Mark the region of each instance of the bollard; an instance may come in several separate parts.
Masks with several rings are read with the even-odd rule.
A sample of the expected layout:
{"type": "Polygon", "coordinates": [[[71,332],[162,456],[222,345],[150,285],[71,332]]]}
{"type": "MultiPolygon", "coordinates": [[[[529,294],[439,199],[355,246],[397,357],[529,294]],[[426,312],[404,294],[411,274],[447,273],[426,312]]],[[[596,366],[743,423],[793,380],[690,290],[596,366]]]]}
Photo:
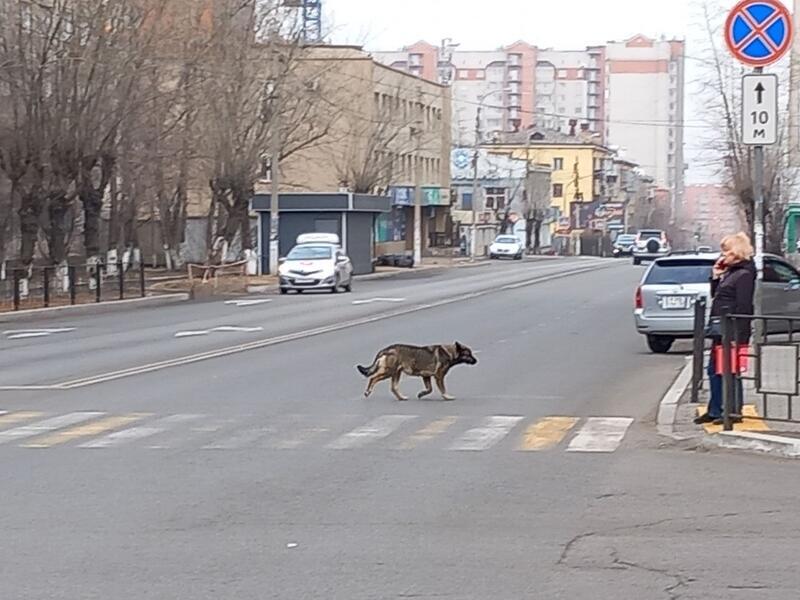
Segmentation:
{"type": "Polygon", "coordinates": [[[50,282],[49,277],[50,267],[43,267],[43,299],[44,307],[48,308],[50,304],[50,282]]]}
{"type": "Polygon", "coordinates": [[[96,303],[100,303],[101,301],[102,273],[101,275],[101,264],[96,262],[95,266],[95,270],[94,274],[96,287],[95,288],[95,299],[96,303]]]}
{"type": "Polygon", "coordinates": [[[142,298],[144,298],[146,294],[145,281],[145,268],[143,260],[141,260],[139,265],[140,293],[142,298]]]}
{"type": "Polygon", "coordinates": [[[123,266],[123,262],[119,259],[116,264],[116,267],[119,280],[119,299],[122,300],[124,299],[124,288],[125,284],[123,266]]]}
{"type": "Polygon", "coordinates": [[[705,338],[706,300],[705,296],[697,296],[694,306],[693,358],[693,372],[691,394],[691,403],[699,403],[699,392],[702,386],[704,360],[705,338]]]}
{"type": "Polygon", "coordinates": [[[16,269],[13,272],[13,310],[18,311],[20,307],[20,283],[22,270],[16,269]]]}
{"type": "Polygon", "coordinates": [[[76,266],[68,266],[68,282],[70,301],[71,306],[76,304],[76,266]]]}

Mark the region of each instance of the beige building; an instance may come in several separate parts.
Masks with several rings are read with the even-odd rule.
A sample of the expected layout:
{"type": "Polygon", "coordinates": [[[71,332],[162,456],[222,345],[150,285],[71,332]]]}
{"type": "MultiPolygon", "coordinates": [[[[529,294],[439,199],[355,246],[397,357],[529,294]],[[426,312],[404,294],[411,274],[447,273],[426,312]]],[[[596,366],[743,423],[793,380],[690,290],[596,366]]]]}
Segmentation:
{"type": "Polygon", "coordinates": [[[283,161],[280,168],[281,191],[290,192],[327,192],[343,190],[365,193],[390,194],[393,199],[393,213],[379,217],[375,233],[376,253],[396,253],[413,249],[413,208],[416,186],[420,187],[422,198],[423,247],[449,246],[454,235],[450,218],[450,91],[447,87],[381,64],[358,46],[325,46],[310,47],[300,60],[302,69],[307,72],[309,86],[317,91],[322,103],[320,109],[333,115],[327,132],[320,140],[283,161]]]}

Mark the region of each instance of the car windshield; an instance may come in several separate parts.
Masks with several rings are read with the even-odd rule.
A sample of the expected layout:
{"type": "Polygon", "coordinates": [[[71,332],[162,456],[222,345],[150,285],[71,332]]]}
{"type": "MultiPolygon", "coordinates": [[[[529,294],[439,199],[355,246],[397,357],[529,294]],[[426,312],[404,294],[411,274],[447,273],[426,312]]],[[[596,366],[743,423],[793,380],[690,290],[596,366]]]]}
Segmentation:
{"type": "Polygon", "coordinates": [[[332,256],[332,249],[328,246],[319,246],[301,245],[293,248],[287,256],[287,260],[293,261],[300,260],[319,260],[330,259],[332,256]]]}
{"type": "Polygon", "coordinates": [[[645,280],[645,285],[679,285],[705,283],[709,281],[712,273],[713,261],[692,259],[682,260],[659,261],[654,263],[645,280]]]}
{"type": "Polygon", "coordinates": [[[661,238],[662,232],[658,230],[646,230],[639,233],[639,238],[644,240],[654,238],[661,238]]]}
{"type": "Polygon", "coordinates": [[[517,238],[516,238],[512,236],[503,236],[495,238],[496,243],[509,244],[517,243],[518,242],[517,238]]]}
{"type": "Polygon", "coordinates": [[[633,235],[625,234],[617,237],[617,243],[630,243],[634,241],[635,240],[635,236],[633,235]]]}

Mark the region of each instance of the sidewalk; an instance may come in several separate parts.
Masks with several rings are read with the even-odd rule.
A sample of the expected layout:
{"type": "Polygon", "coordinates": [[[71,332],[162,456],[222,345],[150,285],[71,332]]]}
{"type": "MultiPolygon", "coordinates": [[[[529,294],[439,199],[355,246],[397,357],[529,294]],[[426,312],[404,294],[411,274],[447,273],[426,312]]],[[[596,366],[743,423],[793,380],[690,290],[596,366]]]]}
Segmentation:
{"type": "MultiPolygon", "coordinates": [[[[658,419],[658,432],[679,441],[695,440],[704,446],[765,453],[786,458],[800,458],[800,423],[788,423],[764,420],[758,417],[764,414],[763,397],[754,388],[754,382],[745,380],[744,421],[734,425],[734,430],[726,433],[721,425],[707,424],[700,426],[693,423],[694,418],[705,413],[708,400],[708,383],[704,373],[703,388],[700,392],[698,404],[691,404],[692,357],[687,357],[687,363],[661,402],[658,419]]],[[[784,411],[770,403],[769,413],[772,418],[788,418],[785,399],[780,401],[784,411]]],[[[800,398],[794,397],[795,419],[800,413],[800,398]]]]}

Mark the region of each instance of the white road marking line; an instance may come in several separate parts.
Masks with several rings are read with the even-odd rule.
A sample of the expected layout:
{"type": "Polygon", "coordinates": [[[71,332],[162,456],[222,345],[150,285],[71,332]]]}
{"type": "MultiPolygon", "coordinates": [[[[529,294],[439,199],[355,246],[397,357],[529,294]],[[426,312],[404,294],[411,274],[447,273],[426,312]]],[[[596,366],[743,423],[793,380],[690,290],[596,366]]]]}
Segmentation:
{"type": "Polygon", "coordinates": [[[324,427],[304,427],[291,437],[277,440],[272,443],[268,444],[268,447],[281,450],[291,450],[299,448],[309,442],[314,438],[330,431],[330,428],[324,427]]]}
{"type": "Polygon", "coordinates": [[[32,437],[84,422],[104,416],[107,413],[101,412],[76,412],[51,418],[0,432],[0,443],[4,443],[32,437]]]}
{"type": "Polygon", "coordinates": [[[384,298],[374,298],[362,300],[357,300],[352,302],[353,305],[358,305],[369,304],[377,302],[394,303],[400,303],[405,301],[405,298],[384,298]]]}
{"type": "Polygon", "coordinates": [[[587,452],[610,453],[617,449],[634,419],[630,418],[622,418],[609,417],[605,418],[589,418],[586,423],[579,431],[567,448],[567,452],[587,452]]]}
{"type": "Polygon", "coordinates": [[[258,442],[263,438],[275,432],[275,429],[270,427],[262,427],[260,428],[250,429],[239,432],[222,441],[213,443],[203,446],[203,449],[222,450],[231,450],[240,449],[246,446],[252,445],[258,442]]]}
{"type": "MultiPolygon", "coordinates": [[[[65,381],[46,386],[32,385],[0,386],[0,391],[41,390],[70,390],[175,367],[273,346],[292,341],[309,338],[402,316],[494,294],[504,288],[493,288],[464,294],[425,304],[413,306],[371,316],[305,330],[281,336],[274,337],[205,352],[95,375],[79,379],[65,381]]],[[[595,266],[568,271],[540,275],[522,282],[518,287],[554,281],[591,272],[596,272],[598,268],[610,268],[610,262],[608,266],[595,266]]]]}
{"type": "Polygon", "coordinates": [[[51,328],[47,329],[10,330],[3,332],[3,334],[10,340],[34,338],[47,337],[53,334],[75,331],[76,328],[51,328]]]}
{"type": "Polygon", "coordinates": [[[406,423],[418,417],[415,415],[384,415],[375,419],[363,426],[357,428],[341,436],[329,444],[327,448],[337,450],[357,448],[373,442],[387,437],[406,423]]]}
{"type": "Polygon", "coordinates": [[[163,441],[147,447],[151,449],[174,449],[184,444],[191,443],[195,438],[212,434],[218,432],[235,421],[231,419],[212,419],[204,424],[177,432],[173,435],[168,437],[163,441]]]}
{"type": "Polygon", "coordinates": [[[178,338],[187,337],[191,337],[207,335],[213,332],[236,332],[251,333],[263,331],[263,327],[222,326],[206,330],[176,332],[174,337],[178,338]]]}
{"type": "Polygon", "coordinates": [[[120,446],[138,440],[150,437],[165,432],[179,424],[202,418],[204,415],[192,414],[176,414],[158,420],[150,424],[133,427],[109,434],[95,440],[78,446],[80,448],[104,448],[120,446]]]}
{"type": "Polygon", "coordinates": [[[466,432],[450,446],[449,450],[460,451],[480,451],[485,450],[493,446],[509,434],[519,422],[524,418],[520,416],[493,416],[485,418],[483,426],[471,429],[466,432]]]}
{"type": "Polygon", "coordinates": [[[245,300],[230,300],[225,302],[226,305],[230,305],[238,307],[246,307],[259,305],[272,302],[272,299],[249,299],[245,300]]]}

